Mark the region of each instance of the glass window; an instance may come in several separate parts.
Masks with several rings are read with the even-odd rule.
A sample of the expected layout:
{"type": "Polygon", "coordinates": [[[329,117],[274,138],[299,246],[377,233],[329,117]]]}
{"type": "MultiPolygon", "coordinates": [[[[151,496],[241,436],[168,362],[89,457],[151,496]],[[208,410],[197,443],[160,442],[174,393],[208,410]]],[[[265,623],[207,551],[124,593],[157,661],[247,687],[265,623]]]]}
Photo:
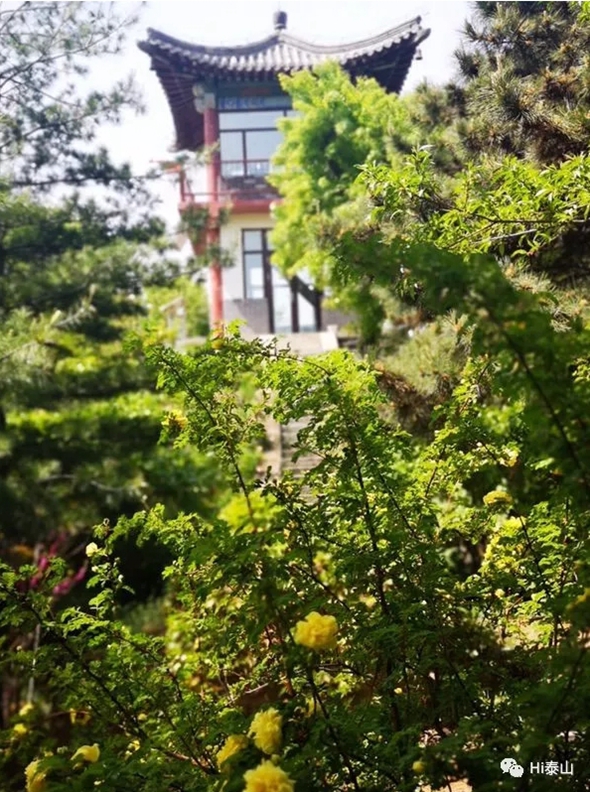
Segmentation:
{"type": "Polygon", "coordinates": [[[265,177],[270,171],[270,162],[267,160],[257,160],[253,161],[246,162],[246,171],[248,176],[261,177],[265,177]]]}
{"type": "Polygon", "coordinates": [[[273,280],[273,286],[277,287],[282,286],[286,287],[289,286],[289,283],[283,276],[277,268],[273,266],[272,270],[273,280]]]}
{"type": "Polygon", "coordinates": [[[258,230],[248,230],[243,232],[243,242],[245,251],[262,251],[262,231],[258,230]]]}
{"type": "Polygon", "coordinates": [[[300,332],[304,332],[315,331],[315,314],[314,307],[302,295],[298,295],[297,300],[298,308],[299,328],[300,332]]]}
{"type": "Polygon", "coordinates": [[[258,267],[250,269],[249,274],[249,282],[252,287],[263,287],[263,271],[262,267],[258,267]]]}
{"type": "Polygon", "coordinates": [[[220,146],[221,160],[224,164],[222,168],[222,172],[224,176],[243,175],[244,167],[243,163],[244,157],[242,132],[225,132],[220,134],[220,146]],[[242,172],[233,172],[237,170],[242,172]]]}
{"type": "Polygon", "coordinates": [[[273,298],[274,318],[275,332],[292,332],[291,302],[291,290],[288,286],[276,286],[273,290],[273,298]]]}
{"type": "Polygon", "coordinates": [[[245,253],[244,257],[247,271],[256,267],[262,268],[263,264],[263,258],[262,253],[245,253]]]}
{"type": "Polygon", "coordinates": [[[231,179],[245,176],[246,169],[243,161],[221,162],[221,174],[224,179],[231,179]]]}
{"type": "Polygon", "coordinates": [[[264,294],[263,257],[263,253],[245,253],[244,257],[246,292],[246,298],[262,298],[264,294]]]}
{"type": "Polygon", "coordinates": [[[265,111],[223,112],[219,116],[220,130],[235,130],[250,129],[271,128],[275,126],[278,118],[284,117],[284,110],[269,110],[265,111]]]}
{"type": "Polygon", "coordinates": [[[246,133],[246,157],[247,161],[260,160],[268,161],[275,152],[281,142],[282,136],[278,130],[267,130],[265,131],[250,131],[246,133]]]}

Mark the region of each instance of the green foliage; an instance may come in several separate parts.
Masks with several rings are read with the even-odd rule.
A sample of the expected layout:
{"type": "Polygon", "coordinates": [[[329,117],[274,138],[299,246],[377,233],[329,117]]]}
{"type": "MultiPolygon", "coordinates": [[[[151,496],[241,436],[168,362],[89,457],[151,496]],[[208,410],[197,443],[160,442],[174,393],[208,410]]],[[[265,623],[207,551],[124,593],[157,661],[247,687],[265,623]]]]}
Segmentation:
{"type": "Polygon", "coordinates": [[[574,319],[567,328],[554,328],[540,296],[515,288],[492,258],[468,257],[404,243],[403,254],[413,277],[429,276],[423,297],[441,315],[450,307],[466,316],[474,331],[472,350],[451,396],[438,408],[436,434],[426,445],[400,429],[387,413],[388,397],[372,367],[341,351],[303,360],[228,332],[221,347],[212,340],[187,358],[151,340],[143,346],[147,360],[159,370],[159,384],[170,395],[184,393],[184,411],[166,419],[164,435],[217,456],[236,495],[210,519],[183,513],[169,521],[159,506],[98,530],[89,552],[97,593],[88,610],[69,608],[55,616],[44,596],[62,572],[50,570],[38,591],[21,588],[31,568],[3,572],[3,622],[23,635],[41,621],[44,637],[36,651],[5,652],[5,668],[43,680],[45,689],[23,737],[8,733],[7,767],[23,766],[45,748],[56,752],[46,761],[48,789],[82,788],[91,780],[150,791],[176,785],[188,790],[253,789],[243,775],[265,758],[255,741],[218,768],[216,755],[230,734],[248,734],[255,714],[275,709],[282,719],[277,762],[299,789],[343,788],[413,790],[420,779],[438,788],[454,778],[466,778],[479,790],[513,789],[514,780],[501,774],[500,759],[512,755],[521,763],[569,760],[575,777],[537,777],[539,789],[587,787],[587,743],[566,736],[586,730],[590,682],[587,659],[588,518],[590,498],[587,426],[578,419],[588,410],[587,372],[580,362],[589,344],[587,327],[574,319]],[[123,584],[114,551],[121,537],[155,543],[174,558],[164,575],[168,583],[165,638],[133,632],[117,619],[116,596],[123,584]],[[310,424],[299,433],[299,450],[316,453],[320,462],[301,479],[254,478],[246,447],[260,439],[268,415],[284,424],[310,415],[310,424]],[[337,648],[306,648],[300,623],[313,612],[336,617],[338,628],[337,648]],[[52,699],[57,709],[90,712],[90,721],[57,739],[46,732],[42,715],[52,699]],[[75,773],[69,757],[79,743],[100,744],[100,760],[75,773]]]}
{"type": "MultiPolygon", "coordinates": [[[[285,199],[276,209],[275,260],[286,273],[305,267],[330,295],[332,304],[355,315],[362,341],[376,343],[385,318],[399,324],[399,317],[387,310],[398,273],[390,272],[390,287],[375,287],[374,271],[387,256],[380,243],[381,233],[421,238],[454,250],[484,250],[509,259],[518,278],[523,266],[561,285],[587,281],[587,163],[588,117],[586,56],[588,31],[583,8],[573,3],[478,3],[474,21],[466,23],[464,49],[457,55],[458,81],[441,89],[425,85],[401,101],[384,93],[374,82],[359,80],[355,85],[333,65],[283,81],[302,117],[285,121],[286,138],[275,159],[279,170],[271,178],[285,199]],[[349,246],[347,261],[333,254],[342,235],[355,235],[359,245],[349,246]],[[404,167],[401,154],[412,158],[404,167]],[[377,186],[387,184],[388,195],[377,186]]],[[[429,320],[418,311],[416,322],[429,320]]]]}
{"type": "Polygon", "coordinates": [[[474,17],[464,25],[465,42],[456,55],[460,70],[461,101],[465,118],[461,133],[463,144],[471,156],[478,156],[482,150],[501,155],[510,154],[544,163],[557,162],[586,151],[590,121],[588,117],[588,68],[585,54],[589,44],[590,28],[582,4],[567,2],[477,2],[474,17]]]}
{"type": "Polygon", "coordinates": [[[128,25],[134,21],[134,17],[118,16],[113,4],[90,5],[82,3],[33,2],[8,4],[0,9],[0,70],[3,76],[0,94],[2,109],[0,128],[1,178],[9,180],[8,189],[27,187],[46,189],[58,183],[76,185],[91,181],[115,186],[120,182],[123,189],[128,190],[131,177],[129,166],[115,167],[104,148],[94,152],[86,145],[96,138],[96,120],[118,122],[125,108],[141,109],[141,103],[133,80],[121,80],[106,92],[93,91],[80,96],[80,83],[73,80],[89,73],[89,60],[102,55],[120,53],[128,25]]]}
{"type": "MultiPolygon", "coordinates": [[[[529,763],[569,762],[574,775],[536,775],[535,790],[588,789],[589,762],[590,508],[590,319],[581,296],[560,292],[566,272],[584,278],[589,174],[585,152],[539,165],[527,149],[500,160],[489,152],[470,161],[418,149],[402,160],[399,151],[423,147],[426,132],[443,140],[447,97],[426,92],[404,105],[365,80],[354,86],[333,66],[286,80],[301,116],[284,122],[288,129],[275,180],[288,200],[277,210],[277,259],[285,270],[306,266],[342,302],[357,309],[366,337],[379,338],[383,317],[391,320],[391,360],[371,362],[340,351],[304,360],[258,341],[246,343],[234,326],[184,356],[164,344],[160,329],[137,333],[121,358],[120,334],[139,325],[132,287],[111,248],[61,250],[42,270],[51,289],[53,272],[115,259],[104,280],[96,279],[101,311],[60,329],[60,348],[27,347],[22,324],[35,315],[41,336],[55,331],[45,312],[6,313],[8,356],[39,348],[54,377],[36,401],[36,388],[19,385],[23,410],[8,417],[13,445],[2,452],[22,459],[22,489],[49,512],[58,505],[32,486],[72,455],[82,496],[98,481],[109,488],[153,486],[147,503],[107,501],[123,518],[99,523],[87,552],[91,601],[65,606],[59,598],[67,561],[4,565],[0,569],[0,672],[13,682],[4,731],[0,768],[8,792],[20,790],[29,765],[28,792],[95,789],[203,792],[291,792],[337,790],[412,792],[419,786],[440,789],[461,778],[479,792],[515,790],[515,779],[501,770],[501,759],[512,756],[526,769],[521,788],[529,785],[529,763]],[[313,455],[318,464],[300,476],[260,471],[257,455],[269,420],[285,425],[304,419],[294,455],[313,455]],[[120,604],[140,588],[120,547],[155,554],[164,564],[160,604],[133,615],[120,604]],[[432,123],[421,131],[411,125],[431,103],[432,123]],[[154,454],[159,407],[165,407],[160,446],[154,454]],[[140,437],[151,451],[130,453],[128,444],[140,437]],[[154,379],[162,393],[147,392],[154,379]]],[[[524,47],[528,69],[534,53],[551,55],[537,12],[562,44],[566,9],[510,3],[505,17],[494,4],[481,4],[492,67],[499,40],[524,47]],[[507,37],[503,22],[518,9],[527,22],[507,37]],[[518,42],[521,29],[540,42],[518,42]]],[[[98,510],[61,494],[69,524],[98,510]]],[[[168,298],[161,280],[151,286],[155,305],[168,298]]],[[[76,311],[74,302],[61,306],[66,318],[76,311]]],[[[514,141],[524,126],[510,128],[514,141]]]]}
{"type": "MultiPolygon", "coordinates": [[[[117,121],[125,108],[138,109],[138,97],[131,82],[122,82],[109,91],[84,96],[84,82],[68,83],[87,73],[93,57],[120,51],[126,26],[133,20],[121,18],[112,6],[77,3],[24,3],[0,8],[3,113],[0,119],[0,457],[0,551],[4,559],[50,553],[57,542],[75,569],[83,571],[83,542],[94,524],[162,502],[173,512],[181,508],[208,511],[217,492],[216,462],[189,449],[176,453],[158,443],[161,413],[175,406],[172,400],[154,395],[154,382],[141,359],[122,348],[125,334],[138,329],[148,316],[146,290],[171,290],[180,273],[178,264],[170,260],[162,222],[142,211],[150,206],[143,189],[126,167],[113,167],[105,153],[92,149],[99,122],[117,121]],[[92,201],[78,193],[44,196],[52,185],[90,184],[110,185],[114,191],[92,201]]],[[[203,293],[183,280],[179,287],[186,293],[190,320],[203,332],[203,293]]],[[[149,592],[149,558],[135,559],[133,581],[142,597],[149,592]]],[[[122,552],[128,572],[132,549],[122,552]]]]}
{"type": "Polygon", "coordinates": [[[354,200],[359,193],[355,185],[359,164],[391,158],[394,154],[393,139],[409,130],[407,115],[397,97],[386,94],[374,80],[359,79],[355,87],[335,63],[327,63],[314,73],[304,72],[281,78],[282,85],[291,95],[294,109],[301,115],[280,122],[286,136],[275,157],[276,170],[268,179],[286,199],[275,208],[277,223],[273,236],[275,250],[274,261],[288,273],[306,267],[321,285],[327,276],[326,263],[318,248],[317,240],[321,238],[324,224],[342,205],[354,200]]]}
{"type": "Polygon", "coordinates": [[[175,299],[181,298],[183,313],[178,323],[178,331],[182,330],[189,337],[199,337],[206,336],[209,331],[209,313],[206,292],[202,285],[192,282],[187,276],[176,279],[172,285],[161,287],[152,287],[147,289],[147,297],[152,307],[160,311],[175,299]]]}

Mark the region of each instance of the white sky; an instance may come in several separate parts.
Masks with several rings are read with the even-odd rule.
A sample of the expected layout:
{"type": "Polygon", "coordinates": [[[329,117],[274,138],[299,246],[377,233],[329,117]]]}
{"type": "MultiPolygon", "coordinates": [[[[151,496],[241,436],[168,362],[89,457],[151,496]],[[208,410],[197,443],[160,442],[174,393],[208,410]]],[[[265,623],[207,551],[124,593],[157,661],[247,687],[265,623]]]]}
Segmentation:
{"type": "MultiPolygon", "coordinates": [[[[430,36],[421,46],[423,59],[413,64],[404,88],[404,94],[426,78],[433,83],[444,83],[452,76],[454,69],[452,56],[460,41],[459,30],[470,13],[469,2],[403,2],[372,0],[343,1],[339,0],[245,0],[190,0],[183,2],[167,0],[163,2],[147,2],[141,12],[139,24],[131,31],[125,54],[108,62],[102,61],[96,79],[105,86],[132,71],[144,92],[147,115],[136,117],[130,114],[122,126],[103,129],[99,141],[109,147],[115,160],[131,162],[136,172],[145,172],[155,160],[169,158],[174,136],[173,122],[161,87],[154,73],[150,71],[149,57],[137,48],[136,41],[146,37],[146,29],[150,27],[189,42],[208,45],[231,45],[246,44],[263,38],[273,33],[272,14],[280,8],[288,13],[287,31],[297,37],[323,44],[347,43],[374,35],[417,16],[422,16],[422,26],[432,29],[430,36]]],[[[176,187],[160,182],[158,189],[162,202],[159,212],[173,228],[178,221],[176,187]]],[[[137,3],[119,2],[121,13],[137,8],[137,3]]]]}

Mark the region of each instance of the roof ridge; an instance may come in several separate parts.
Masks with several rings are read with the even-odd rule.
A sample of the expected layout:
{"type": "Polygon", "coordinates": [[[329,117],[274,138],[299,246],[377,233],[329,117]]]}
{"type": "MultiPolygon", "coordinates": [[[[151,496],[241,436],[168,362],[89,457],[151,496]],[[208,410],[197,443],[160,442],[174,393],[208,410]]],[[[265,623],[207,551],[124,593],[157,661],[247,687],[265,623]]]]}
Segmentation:
{"type": "Polygon", "coordinates": [[[287,34],[283,33],[281,37],[285,42],[294,45],[302,45],[311,51],[322,53],[340,52],[344,50],[356,50],[375,45],[382,42],[395,37],[401,38],[403,33],[410,33],[415,32],[415,27],[419,26],[422,20],[419,15],[413,19],[389,29],[379,34],[359,40],[340,44],[326,45],[315,44],[287,34]]]}
{"type": "Polygon", "coordinates": [[[146,47],[157,42],[176,48],[181,51],[204,55],[221,56],[255,54],[278,44],[285,44],[297,47],[307,52],[319,54],[343,54],[352,50],[364,49],[394,38],[402,39],[404,34],[409,35],[414,32],[421,22],[421,16],[409,20],[374,36],[352,42],[329,45],[315,44],[290,35],[282,30],[274,33],[261,40],[244,45],[226,46],[213,46],[194,44],[174,37],[152,28],[148,28],[148,40],[139,42],[140,48],[145,51],[146,47]]]}
{"type": "Polygon", "coordinates": [[[235,54],[253,54],[279,42],[282,37],[281,33],[274,33],[261,40],[246,45],[224,46],[213,46],[196,44],[179,39],[157,30],[153,28],[148,28],[148,40],[139,43],[148,46],[152,43],[160,42],[177,48],[181,50],[189,51],[196,54],[213,55],[217,55],[221,56],[235,54]]]}

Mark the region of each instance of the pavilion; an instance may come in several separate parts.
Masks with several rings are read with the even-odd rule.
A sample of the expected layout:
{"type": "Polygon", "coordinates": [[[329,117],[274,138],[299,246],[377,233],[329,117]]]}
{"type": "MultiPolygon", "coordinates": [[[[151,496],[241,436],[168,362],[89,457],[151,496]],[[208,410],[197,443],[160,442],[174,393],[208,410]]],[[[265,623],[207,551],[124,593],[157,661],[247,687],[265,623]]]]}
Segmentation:
{"type": "Polygon", "coordinates": [[[278,197],[266,180],[273,154],[281,139],[276,120],[292,113],[289,95],[282,91],[277,76],[311,68],[328,60],[336,60],[351,77],[373,77],[389,92],[400,93],[414,58],[419,57],[419,46],[431,32],[421,27],[419,17],[370,38],[344,45],[321,46],[287,34],[287,15],[279,10],[274,16],[274,33],[260,41],[237,47],[206,46],[184,42],[152,29],[138,46],[151,57],[151,64],[165,92],[175,126],[175,150],[195,152],[211,147],[214,153],[206,164],[206,190],[196,193],[182,176],[180,212],[202,212],[206,218],[201,239],[196,242],[197,253],[207,249],[227,252],[232,265],[222,267],[220,260],[212,260],[209,270],[210,315],[212,327],[235,318],[245,319],[247,329],[254,335],[303,333],[326,337],[326,329],[340,325],[344,318],[322,308],[322,296],[304,274],[287,281],[271,263],[270,233],[273,225],[270,206],[278,197]]]}

